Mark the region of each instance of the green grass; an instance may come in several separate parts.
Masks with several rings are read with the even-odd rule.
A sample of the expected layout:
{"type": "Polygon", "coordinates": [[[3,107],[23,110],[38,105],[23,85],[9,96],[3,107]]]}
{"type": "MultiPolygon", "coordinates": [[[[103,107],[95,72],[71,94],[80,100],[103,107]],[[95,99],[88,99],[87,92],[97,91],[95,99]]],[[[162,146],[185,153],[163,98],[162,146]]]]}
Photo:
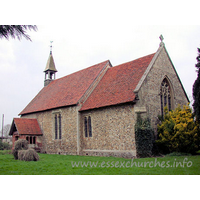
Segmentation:
{"type": "Polygon", "coordinates": [[[165,175],[194,174],[200,174],[200,156],[173,156],[154,158],[147,158],[133,159],[135,160],[121,158],[109,157],[101,157],[83,156],[61,155],[39,154],[41,160],[37,162],[32,161],[30,162],[15,160],[12,154],[8,154],[4,151],[0,151],[0,174],[3,175],[61,175],[98,175],[146,175],[150,174],[154,175],[159,174],[165,175]],[[71,162],[84,162],[88,163],[92,162],[97,163],[97,167],[92,167],[88,165],[88,167],[80,167],[72,166],[71,162]],[[184,167],[176,166],[177,162],[181,162],[182,165],[185,158],[185,162],[184,167]],[[135,162],[137,166],[136,168],[135,163],[131,168],[131,162],[135,162]],[[139,161],[140,167],[138,166],[139,161]],[[143,168],[141,165],[143,164],[143,168]]]}

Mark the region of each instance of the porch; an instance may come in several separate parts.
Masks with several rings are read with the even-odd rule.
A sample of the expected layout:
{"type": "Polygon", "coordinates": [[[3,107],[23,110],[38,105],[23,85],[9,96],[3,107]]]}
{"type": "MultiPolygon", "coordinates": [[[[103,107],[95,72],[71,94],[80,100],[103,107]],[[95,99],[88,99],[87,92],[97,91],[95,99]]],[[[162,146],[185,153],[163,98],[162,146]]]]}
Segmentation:
{"type": "Polygon", "coordinates": [[[13,120],[9,134],[10,135],[12,135],[12,144],[13,142],[12,150],[14,147],[15,140],[16,141],[20,139],[23,139],[28,141],[28,144],[29,148],[33,148],[34,149],[38,152],[40,152],[42,148],[42,143],[40,138],[42,135],[42,134],[41,130],[37,121],[37,119],[16,118],[15,118],[13,120]]]}

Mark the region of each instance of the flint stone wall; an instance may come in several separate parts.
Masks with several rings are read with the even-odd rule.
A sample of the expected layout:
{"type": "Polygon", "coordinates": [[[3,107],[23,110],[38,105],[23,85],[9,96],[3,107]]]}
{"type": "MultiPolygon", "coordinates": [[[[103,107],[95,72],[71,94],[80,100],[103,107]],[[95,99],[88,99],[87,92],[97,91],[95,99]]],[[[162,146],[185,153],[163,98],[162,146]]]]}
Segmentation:
{"type": "Polygon", "coordinates": [[[49,111],[45,111],[21,116],[27,118],[37,118],[39,124],[42,131],[43,135],[41,138],[42,144],[42,151],[47,153],[62,154],[67,154],[76,155],[77,151],[77,107],[75,106],[70,106],[72,107],[67,107],[59,109],[54,109],[49,111]],[[62,118],[61,121],[62,138],[60,139],[55,139],[55,115],[56,113],[60,113],[62,118]]]}
{"type": "Polygon", "coordinates": [[[146,116],[150,117],[152,125],[152,126],[155,130],[156,131],[158,120],[158,115],[161,115],[161,108],[160,91],[161,83],[166,76],[169,81],[171,89],[172,95],[172,109],[175,109],[178,105],[178,104],[182,105],[180,106],[187,105],[188,101],[180,82],[178,77],[168,56],[166,51],[163,47],[153,66],[149,72],[140,89],[138,93],[139,99],[135,106],[135,110],[141,111],[140,110],[140,108],[145,108],[142,113],[146,116]]]}
{"type": "Polygon", "coordinates": [[[106,156],[128,157],[130,158],[136,155],[135,149],[136,149],[135,145],[134,116],[134,108],[133,104],[123,104],[125,105],[112,106],[104,108],[81,112],[81,132],[80,136],[81,144],[81,155],[106,156]],[[84,124],[84,118],[91,116],[92,132],[92,137],[85,137],[84,124]]]}

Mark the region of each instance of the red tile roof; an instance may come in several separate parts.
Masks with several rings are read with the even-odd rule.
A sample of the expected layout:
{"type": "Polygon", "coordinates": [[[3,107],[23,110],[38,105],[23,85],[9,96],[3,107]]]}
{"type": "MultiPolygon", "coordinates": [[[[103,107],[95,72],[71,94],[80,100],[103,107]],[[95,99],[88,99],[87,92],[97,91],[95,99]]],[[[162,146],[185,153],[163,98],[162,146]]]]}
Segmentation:
{"type": "Polygon", "coordinates": [[[70,75],[64,77],[53,81],[47,86],[42,89],[20,114],[20,115],[30,113],[47,110],[55,108],[67,106],[72,105],[76,105],[79,100],[85,93],[89,87],[109,61],[106,61],[99,64],[93,66],[74,73],[70,75]]]}
{"type": "Polygon", "coordinates": [[[42,133],[38,123],[37,119],[20,118],[14,118],[14,123],[19,134],[22,135],[42,135],[42,133]]]}
{"type": "Polygon", "coordinates": [[[156,54],[153,54],[146,56],[133,61],[116,66],[108,69],[106,73],[92,93],[83,105],[80,111],[92,109],[102,107],[119,104],[133,101],[135,98],[134,90],[151,61],[153,57],[156,54]]]}

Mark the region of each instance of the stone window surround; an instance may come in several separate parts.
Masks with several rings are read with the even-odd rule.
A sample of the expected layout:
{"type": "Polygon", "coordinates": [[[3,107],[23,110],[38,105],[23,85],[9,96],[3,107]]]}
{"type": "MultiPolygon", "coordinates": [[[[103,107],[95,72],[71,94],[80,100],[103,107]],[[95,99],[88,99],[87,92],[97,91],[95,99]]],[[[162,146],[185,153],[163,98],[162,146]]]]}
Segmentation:
{"type": "Polygon", "coordinates": [[[170,103],[170,110],[173,110],[174,108],[174,93],[172,85],[170,79],[169,80],[168,76],[165,75],[162,79],[161,83],[160,84],[160,89],[159,93],[160,99],[161,113],[162,117],[164,114],[164,107],[167,105],[167,107],[168,107],[170,103]],[[162,85],[165,80],[167,82],[169,91],[167,92],[169,92],[166,97],[168,98],[166,98],[166,102],[165,102],[164,101],[164,97],[162,97],[160,96],[163,95],[161,89],[162,85]],[[170,97],[170,101],[169,103],[169,99],[168,97],[170,97]],[[166,103],[166,105],[164,104],[166,103]],[[161,99],[162,98],[162,101],[161,99]]]}
{"type": "Polygon", "coordinates": [[[52,112],[52,122],[53,124],[52,129],[53,127],[52,134],[52,139],[55,140],[61,140],[62,138],[62,112],[60,108],[59,110],[53,111],[52,112]],[[55,122],[55,121],[55,116],[57,120],[57,122],[55,122]],[[56,130],[57,130],[57,139],[56,136],[56,130]],[[57,129],[56,128],[55,126],[56,126],[57,123],[57,129]]]}
{"type": "Polygon", "coordinates": [[[91,116],[89,115],[85,116],[84,115],[83,122],[84,126],[83,127],[84,131],[83,129],[84,137],[85,138],[91,138],[92,136],[92,123],[91,116]]]}

